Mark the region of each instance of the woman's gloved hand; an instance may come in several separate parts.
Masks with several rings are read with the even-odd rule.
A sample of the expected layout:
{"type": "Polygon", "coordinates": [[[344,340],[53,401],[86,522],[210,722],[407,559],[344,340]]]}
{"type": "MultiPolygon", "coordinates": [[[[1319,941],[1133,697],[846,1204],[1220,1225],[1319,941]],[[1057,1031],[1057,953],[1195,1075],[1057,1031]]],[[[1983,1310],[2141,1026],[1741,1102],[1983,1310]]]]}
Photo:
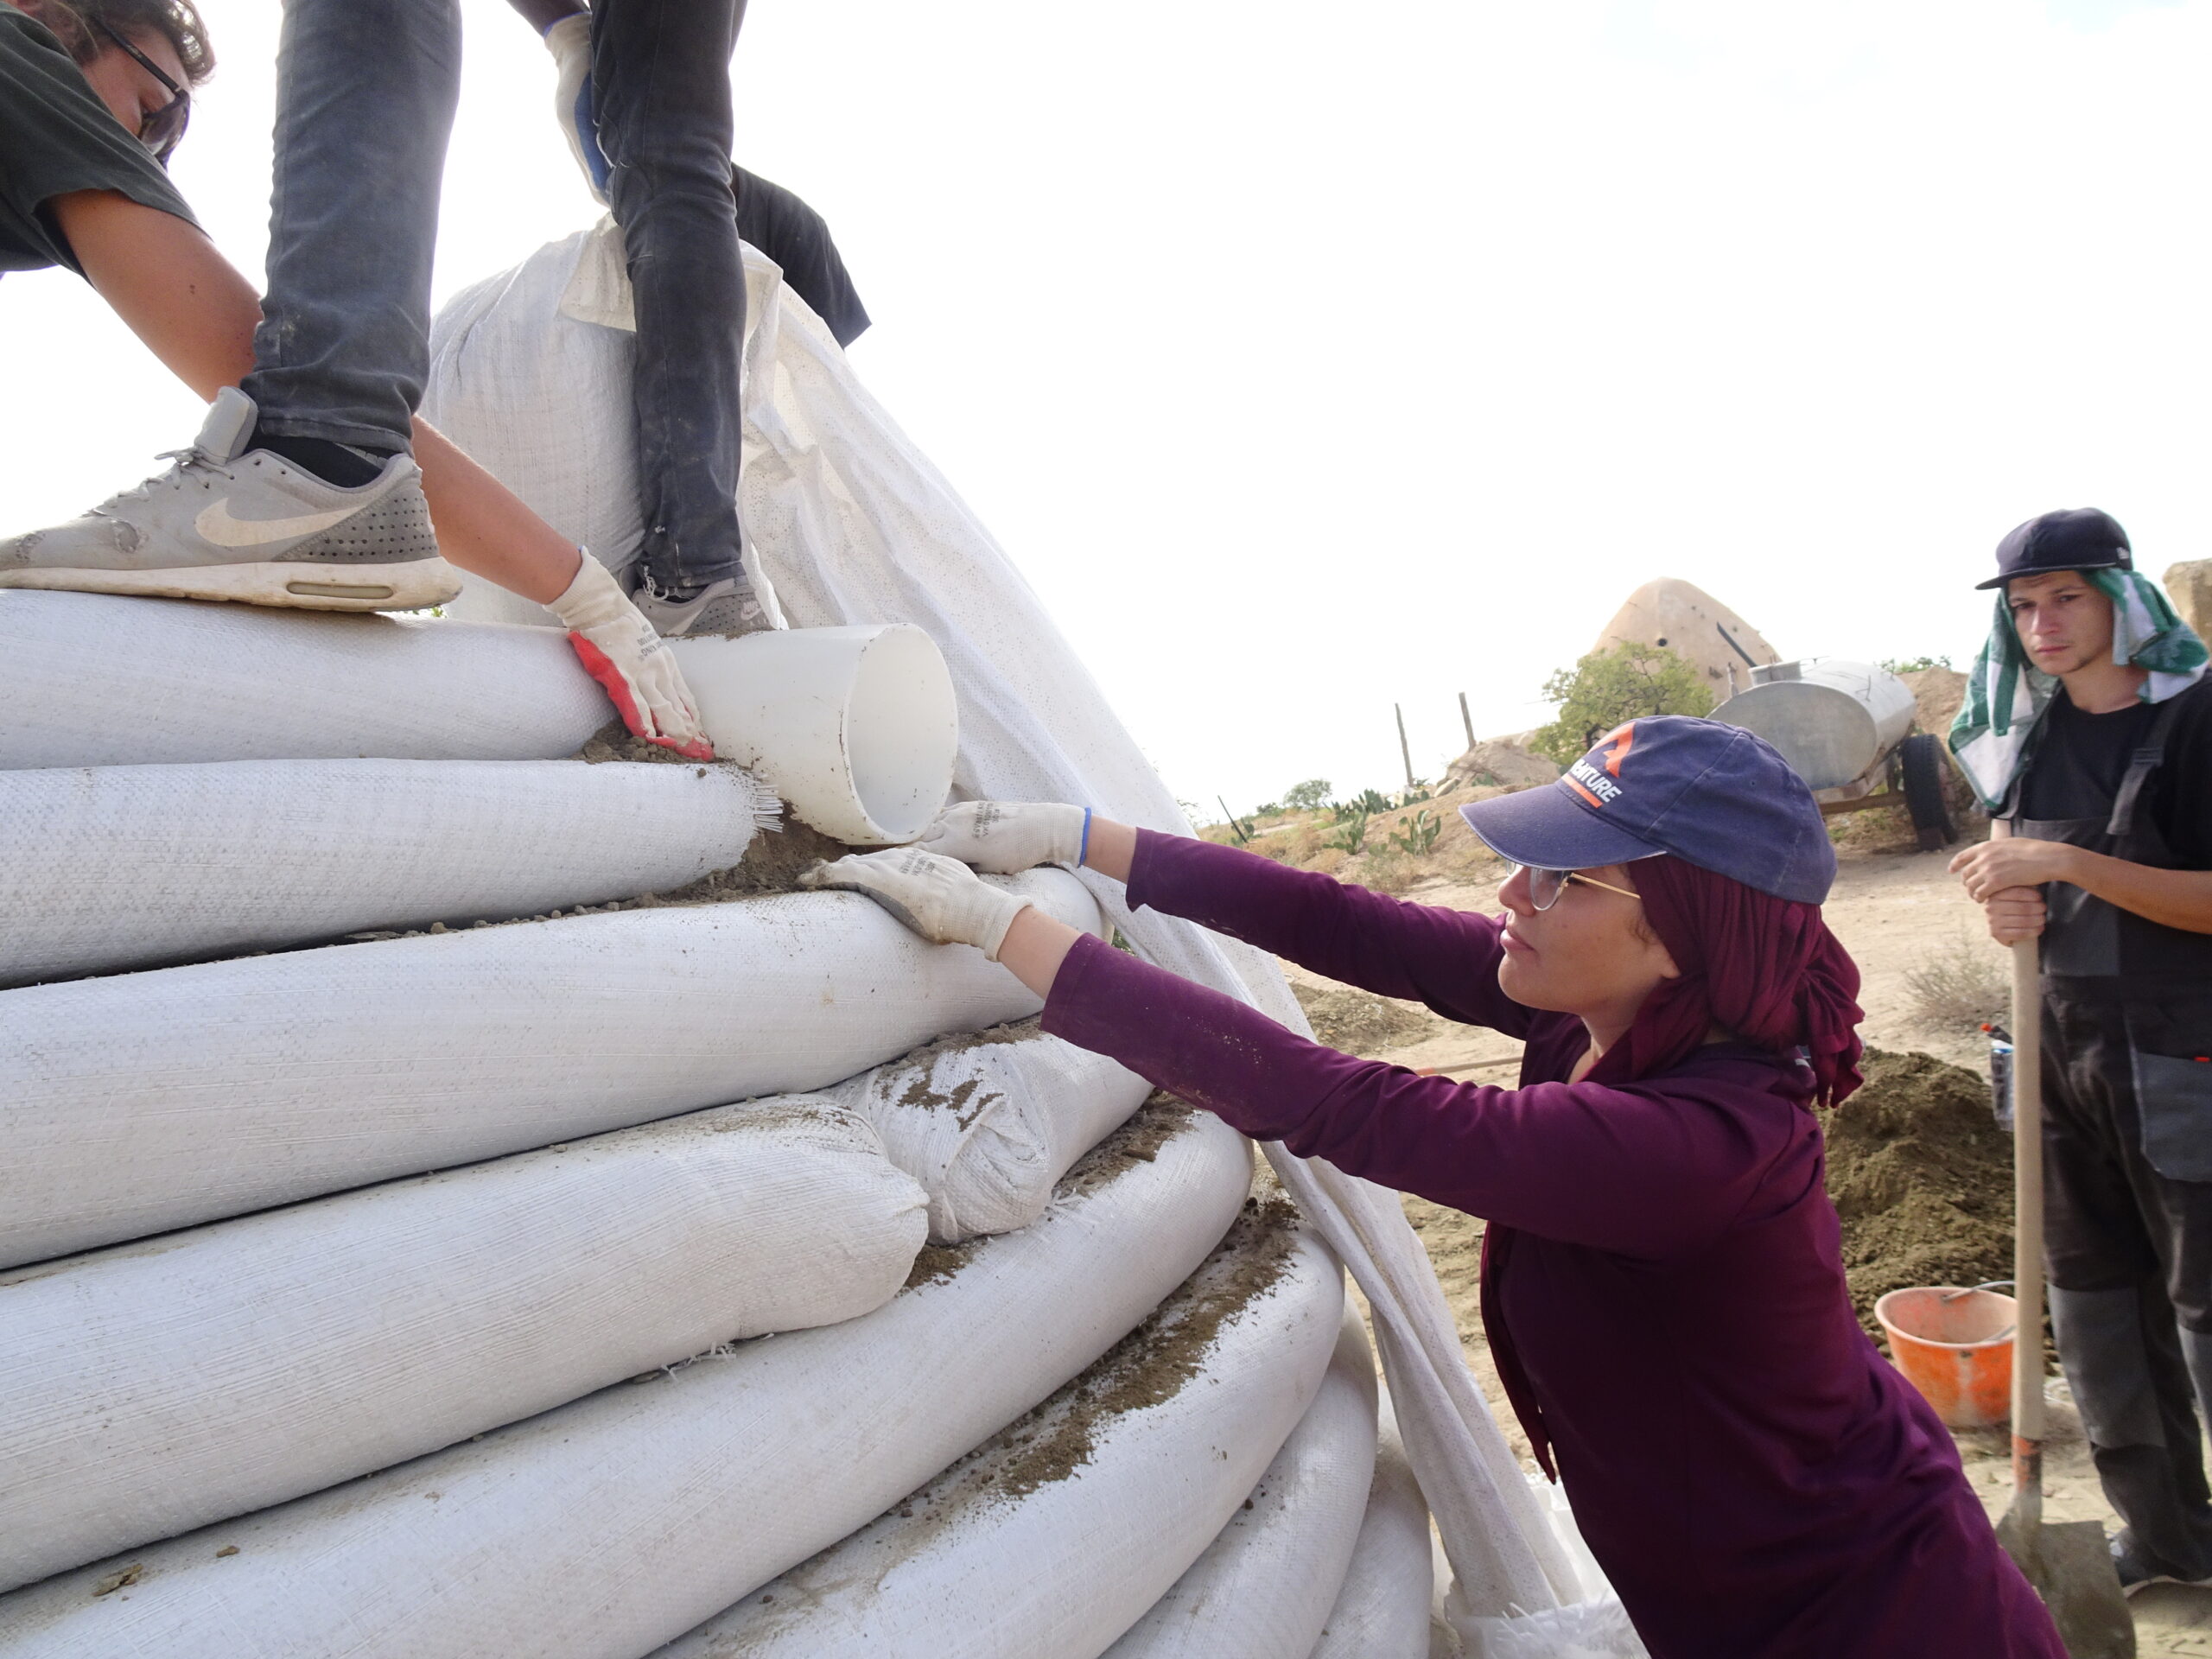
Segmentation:
{"type": "Polygon", "coordinates": [[[918,848],[992,874],[1015,874],[1045,863],[1082,864],[1086,849],[1090,818],[1090,809],[1064,804],[975,801],[953,806],[922,831],[915,843],[918,848]]]}
{"type": "Polygon", "coordinates": [[[1033,901],[986,885],[964,863],[910,846],[817,864],[801,876],[799,884],[805,888],[853,891],[866,895],[925,938],[938,944],[961,943],[976,946],[995,963],[1012,921],[1033,901]]]}
{"type": "Polygon", "coordinates": [[[672,653],[604,566],[585,551],[572,583],[547,607],[569,631],[569,642],[585,669],[607,690],[631,734],[696,760],[713,760],[713,749],[702,728],[695,703],[672,653]]]}

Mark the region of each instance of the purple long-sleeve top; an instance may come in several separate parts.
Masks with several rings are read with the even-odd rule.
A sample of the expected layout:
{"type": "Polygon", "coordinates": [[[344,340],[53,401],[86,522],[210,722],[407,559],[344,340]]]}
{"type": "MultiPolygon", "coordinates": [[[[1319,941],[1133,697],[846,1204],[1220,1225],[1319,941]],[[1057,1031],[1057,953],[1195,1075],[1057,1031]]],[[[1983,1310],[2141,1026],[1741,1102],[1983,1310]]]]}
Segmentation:
{"type": "Polygon", "coordinates": [[[1045,1030],[1112,1058],[1258,1139],[1487,1219],[1483,1314],[1503,1375],[1538,1445],[1548,1439],[1582,1530],[1656,1659],[1732,1659],[1736,1656],[2064,1656],[2043,1607],[1998,1546],[1945,1428],[1860,1330],[1848,1300],[1819,1135],[1802,1070],[1753,1046],[1716,1042],[1663,1074],[1623,1085],[1567,1082],[1588,1039],[1578,1019],[1519,1006],[1498,988],[1501,923],[1479,915],[1406,903],[1213,843],[1140,831],[1128,901],[1203,924],[1341,981],[1525,1039],[1518,1088],[1463,1083],[1357,1058],[1302,1039],[1242,1003],[1084,938],[1058,972],[1044,1015],[1045,1030]]]}

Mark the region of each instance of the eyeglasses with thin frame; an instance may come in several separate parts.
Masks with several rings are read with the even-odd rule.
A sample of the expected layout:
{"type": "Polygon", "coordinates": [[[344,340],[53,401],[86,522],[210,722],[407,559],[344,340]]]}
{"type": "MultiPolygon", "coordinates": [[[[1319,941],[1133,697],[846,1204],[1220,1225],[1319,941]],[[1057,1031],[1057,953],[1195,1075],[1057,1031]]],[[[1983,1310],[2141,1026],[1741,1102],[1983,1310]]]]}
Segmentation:
{"type": "Polygon", "coordinates": [[[190,117],[190,89],[179,85],[144,53],[103,22],[95,22],[96,28],[149,73],[172,95],[169,102],[143,117],[137,137],[164,167],[183,136],[190,117]]]}
{"type": "Polygon", "coordinates": [[[1568,884],[1578,884],[1587,886],[1640,901],[1640,895],[1630,890],[1600,881],[1579,871],[1553,869],[1523,865],[1517,867],[1529,875],[1531,903],[1535,910],[1541,912],[1550,909],[1568,884]]]}

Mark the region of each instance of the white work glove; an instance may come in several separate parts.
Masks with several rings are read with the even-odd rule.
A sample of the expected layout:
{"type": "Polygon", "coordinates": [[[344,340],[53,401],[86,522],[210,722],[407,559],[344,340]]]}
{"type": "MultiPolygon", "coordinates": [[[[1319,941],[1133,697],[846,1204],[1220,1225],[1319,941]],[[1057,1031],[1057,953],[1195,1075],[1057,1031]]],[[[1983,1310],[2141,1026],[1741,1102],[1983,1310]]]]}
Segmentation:
{"type": "Polygon", "coordinates": [[[694,702],[671,652],[603,565],[584,550],[578,572],[568,588],[547,607],[569,631],[569,642],[585,669],[606,690],[632,734],[696,760],[712,760],[714,751],[701,726],[694,702]]]}
{"type": "Polygon", "coordinates": [[[544,32],[543,40],[557,67],[555,113],[563,132],[594,196],[606,205],[609,165],[597,139],[591,77],[590,17],[581,14],[562,19],[544,32]]]}
{"type": "Polygon", "coordinates": [[[1015,874],[1045,863],[1080,864],[1086,851],[1090,815],[1089,809],[1066,804],[976,801],[952,806],[920,833],[915,846],[992,874],[1015,874]]]}
{"type": "Polygon", "coordinates": [[[911,847],[847,856],[829,863],[818,863],[801,876],[800,886],[811,889],[846,890],[865,894],[922,937],[938,944],[962,943],[976,946],[994,963],[1014,918],[1033,901],[986,885],[965,864],[911,847]]]}

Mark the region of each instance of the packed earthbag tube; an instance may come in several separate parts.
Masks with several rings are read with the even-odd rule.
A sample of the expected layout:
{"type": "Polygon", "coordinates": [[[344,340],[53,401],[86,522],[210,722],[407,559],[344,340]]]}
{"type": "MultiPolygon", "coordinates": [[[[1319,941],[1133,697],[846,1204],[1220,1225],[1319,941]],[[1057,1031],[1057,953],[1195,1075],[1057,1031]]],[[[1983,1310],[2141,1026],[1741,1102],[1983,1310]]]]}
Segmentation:
{"type": "Polygon", "coordinates": [[[1319,1389],[1256,1484],[1214,1541],[1157,1603],[1107,1651],[1106,1659],[1271,1659],[1281,1654],[1311,1655],[1339,1599],[1367,1512],[1369,1492],[1376,1474],[1377,1389],[1374,1358],[1357,1311],[1348,1307],[1319,1389]]]}
{"type": "MultiPolygon", "coordinates": [[[[0,770],[268,760],[552,760],[572,756],[615,717],[612,703],[582,669],[561,630],[413,618],[300,613],[64,593],[0,594],[0,770]]],[[[718,754],[741,761],[802,821],[849,844],[885,844],[911,840],[944,805],[958,741],[957,702],[944,657],[925,631],[908,624],[855,622],[830,627],[671,642],[718,754]]]]}
{"type": "Polygon", "coordinates": [[[745,1338],[838,1323],[879,1307],[899,1290],[924,1241],[924,1193],[887,1160],[868,1124],[828,1102],[799,1098],[766,1106],[734,1106],[167,1235],[158,1249],[126,1246],[0,1276],[0,1324],[11,1357],[0,1370],[9,1478],[0,1488],[0,1589],[335,1484],[543,1412],[630,1376],[745,1338]]]}
{"type": "MultiPolygon", "coordinates": [[[[165,1659],[272,1659],[342,1651],[356,1659],[480,1659],[484,1654],[638,1659],[869,1522],[1100,1359],[1216,1251],[1249,1189],[1250,1144],[1211,1117],[1155,1106],[1110,1137],[1072,1171],[1042,1220],[1021,1230],[924,1259],[903,1292],[874,1312],[836,1325],[742,1342],[334,1489],[99,1560],[0,1597],[0,1656],[17,1659],[158,1653],[165,1659]]],[[[1262,1432],[1285,1433],[1325,1354],[1294,1343],[1287,1356],[1313,1378],[1273,1383],[1262,1432]]],[[[1319,1252],[1300,1255],[1298,1305],[1334,1332],[1319,1252]]],[[[1179,1493],[1183,1464],[1169,1459],[1152,1473],[1167,1499],[1179,1493]]],[[[1261,1343],[1259,1357],[1284,1361],[1281,1345],[1261,1343]]]]}
{"type": "MultiPolygon", "coordinates": [[[[0,991],[0,1135],[12,1152],[0,1169],[0,1266],[22,1263],[765,1094],[817,1090],[953,1031],[981,1029],[1036,1014],[1039,1000],[977,951],[930,946],[859,894],[800,892],[713,905],[626,911],[217,962],[0,991]]],[[[1065,871],[995,879],[1072,926],[1098,930],[1096,904],[1065,871]]]]}
{"type": "MultiPolygon", "coordinates": [[[[1217,1538],[1313,1402],[1335,1348],[1344,1306],[1341,1268],[1325,1248],[1278,1205],[1249,1210],[1205,1264],[1133,1334],[1083,1376],[860,1532],[762,1588],[653,1656],[657,1659],[1094,1659],[1114,1637],[1137,1622],[1217,1538]]],[[[1337,1586],[1331,1582],[1313,1621],[1317,1628],[1337,1586]]]]}
{"type": "Polygon", "coordinates": [[[781,828],[775,795],[734,766],[473,760],[287,760],[0,771],[0,839],[10,850],[0,868],[0,985],[124,970],[337,939],[354,931],[460,926],[677,890],[741,862],[758,833],[781,828]]]}

